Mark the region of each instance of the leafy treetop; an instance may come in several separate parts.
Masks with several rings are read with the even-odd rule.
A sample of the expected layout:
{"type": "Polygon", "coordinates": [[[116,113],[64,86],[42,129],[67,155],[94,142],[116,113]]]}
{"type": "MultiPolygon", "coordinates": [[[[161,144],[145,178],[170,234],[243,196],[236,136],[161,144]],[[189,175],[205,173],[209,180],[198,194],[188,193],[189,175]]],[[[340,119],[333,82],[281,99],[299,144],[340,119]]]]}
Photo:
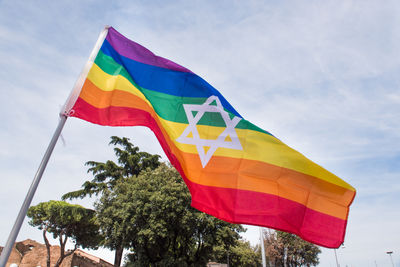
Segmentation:
{"type": "Polygon", "coordinates": [[[102,237],[99,232],[99,226],[96,219],[94,210],[87,209],[81,206],[72,204],[62,201],[56,201],[52,200],[47,202],[43,202],[29,208],[27,215],[30,219],[29,224],[43,231],[43,236],[47,250],[47,266],[50,267],[50,245],[45,233],[51,233],[55,239],[59,238],[60,248],[60,256],[54,266],[59,267],[64,258],[70,255],[79,247],[86,248],[97,249],[102,239],[102,237]],[[75,245],[74,249],[66,253],[65,252],[65,245],[69,237],[74,241],[75,245]]]}
{"type": "Polygon", "coordinates": [[[88,161],[84,165],[89,166],[88,173],[92,173],[94,177],[91,181],[87,181],[82,185],[82,189],[64,194],[62,197],[63,200],[67,199],[82,198],[88,196],[97,195],[113,188],[119,180],[138,175],[142,171],[148,168],[153,169],[157,168],[160,164],[160,156],[141,151],[129,141],[129,138],[123,137],[112,136],[109,144],[114,146],[114,152],[117,157],[117,164],[113,161],[109,160],[105,162],[88,161]]]}

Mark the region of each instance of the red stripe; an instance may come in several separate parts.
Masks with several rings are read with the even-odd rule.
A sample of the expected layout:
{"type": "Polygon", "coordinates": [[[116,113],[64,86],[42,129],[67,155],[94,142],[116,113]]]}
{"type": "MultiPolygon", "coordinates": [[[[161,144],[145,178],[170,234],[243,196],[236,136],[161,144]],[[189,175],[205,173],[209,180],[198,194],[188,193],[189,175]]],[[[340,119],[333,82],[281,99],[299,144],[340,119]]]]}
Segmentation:
{"type": "MultiPolygon", "coordinates": [[[[78,98],[73,108],[70,116],[79,118],[90,122],[96,124],[107,126],[145,126],[151,129],[155,135],[171,163],[178,171],[184,177],[184,173],[176,156],[172,152],[164,136],[162,131],[155,120],[150,113],[143,110],[131,108],[109,106],[111,107],[100,109],[92,106],[82,99],[78,98]]],[[[184,178],[189,190],[191,191],[191,186],[186,178],[184,178]]]]}
{"type": "Polygon", "coordinates": [[[114,126],[147,126],[154,132],[164,151],[172,164],[179,171],[190,191],[192,196],[192,206],[202,211],[228,222],[263,226],[276,229],[290,232],[298,235],[306,240],[319,245],[331,248],[337,248],[343,243],[347,221],[322,213],[312,210],[301,204],[275,195],[251,191],[207,186],[196,184],[187,179],[177,158],[172,152],[162,131],[155,120],[149,112],[137,109],[121,107],[110,107],[102,109],[95,108],[80,98],[79,97],[73,109],[74,113],[70,115],[96,124],[114,126]]]}
{"type": "Polygon", "coordinates": [[[151,114],[145,111],[138,109],[122,107],[117,107],[111,106],[107,108],[98,108],[94,107],[86,102],[86,101],[79,97],[71,111],[70,116],[77,117],[90,122],[101,125],[106,126],[147,126],[151,128],[153,123],[155,122],[151,114]]]}
{"type": "Polygon", "coordinates": [[[274,195],[250,191],[205,186],[191,183],[192,206],[202,211],[228,222],[263,226],[296,234],[306,240],[319,245],[331,248],[337,248],[343,243],[347,221],[312,210],[296,202],[274,195]]]}

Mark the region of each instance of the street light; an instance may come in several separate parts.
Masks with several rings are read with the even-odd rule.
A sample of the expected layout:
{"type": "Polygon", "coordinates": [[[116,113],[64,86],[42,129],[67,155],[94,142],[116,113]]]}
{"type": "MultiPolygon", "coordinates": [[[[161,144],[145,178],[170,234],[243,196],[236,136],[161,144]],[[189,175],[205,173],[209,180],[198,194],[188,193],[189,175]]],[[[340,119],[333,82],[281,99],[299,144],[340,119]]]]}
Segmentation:
{"type": "Polygon", "coordinates": [[[392,257],[393,251],[389,251],[385,253],[388,254],[390,257],[392,265],[394,267],[394,265],[392,257]]]}
{"type": "Polygon", "coordinates": [[[337,267],[340,267],[340,265],[339,265],[336,251],[336,247],[334,250],[334,251],[336,262],[337,267]]]}
{"type": "MultiPolygon", "coordinates": [[[[337,253],[336,250],[338,249],[334,249],[334,251],[336,262],[337,267],[340,267],[340,265],[338,261],[337,253]]],[[[340,248],[344,249],[345,247],[343,243],[339,248],[340,248]]]]}

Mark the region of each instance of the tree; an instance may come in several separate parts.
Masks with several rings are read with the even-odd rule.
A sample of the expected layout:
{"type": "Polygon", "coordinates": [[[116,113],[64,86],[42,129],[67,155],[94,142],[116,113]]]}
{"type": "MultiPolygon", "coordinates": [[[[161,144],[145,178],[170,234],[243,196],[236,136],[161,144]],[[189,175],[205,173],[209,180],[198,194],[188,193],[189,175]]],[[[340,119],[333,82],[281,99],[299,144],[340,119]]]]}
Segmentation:
{"type": "Polygon", "coordinates": [[[138,176],[119,181],[111,192],[104,193],[100,201],[96,203],[96,209],[102,230],[107,238],[105,242],[118,243],[122,239],[129,240],[132,251],[127,266],[204,266],[212,256],[214,246],[224,243],[231,245],[240,237],[239,233],[244,231],[243,227],[225,222],[196,210],[190,206],[191,196],[178,172],[172,167],[163,164],[158,168],[152,171],[142,171],[138,176]]]}
{"type": "Polygon", "coordinates": [[[319,247],[313,244],[303,240],[295,235],[290,233],[278,231],[274,232],[270,231],[265,233],[264,241],[265,243],[266,254],[270,262],[275,266],[286,266],[290,267],[305,266],[316,266],[319,262],[318,255],[321,251],[319,247]]]}
{"type": "Polygon", "coordinates": [[[54,239],[58,238],[60,245],[60,256],[55,265],[53,266],[58,267],[66,257],[70,255],[79,247],[97,249],[102,238],[99,234],[99,226],[96,221],[94,210],[87,209],[78,205],[73,205],[63,201],[56,201],[52,200],[47,202],[43,202],[29,208],[27,215],[31,220],[29,222],[30,225],[38,228],[43,231],[43,236],[47,250],[47,267],[50,267],[50,244],[46,236],[47,232],[52,234],[54,239]],[[68,238],[71,238],[75,243],[74,249],[66,253],[65,252],[65,246],[68,238]]]}
{"type": "Polygon", "coordinates": [[[142,171],[148,168],[153,169],[157,168],[160,164],[160,156],[151,154],[146,152],[139,151],[139,147],[134,146],[129,140],[129,138],[123,137],[111,136],[111,140],[108,145],[114,145],[114,152],[117,157],[118,164],[110,160],[104,162],[89,161],[85,163],[86,166],[90,166],[87,172],[92,173],[94,177],[91,181],[87,181],[82,185],[82,189],[64,194],[61,199],[65,200],[68,199],[83,198],[87,196],[98,195],[108,190],[112,191],[114,186],[119,180],[138,175],[142,171]]]}
{"type": "Polygon", "coordinates": [[[213,261],[221,263],[228,263],[229,261],[229,266],[234,267],[254,267],[261,266],[261,255],[260,246],[252,247],[249,242],[241,240],[237,240],[235,245],[231,247],[227,250],[225,246],[218,246],[214,247],[213,253],[214,257],[213,261]]]}
{"type": "MultiPolygon", "coordinates": [[[[85,165],[89,166],[88,173],[92,173],[94,177],[91,181],[87,181],[82,185],[82,189],[67,193],[62,198],[63,200],[67,199],[82,198],[93,195],[100,196],[104,193],[113,192],[115,186],[119,181],[127,179],[130,177],[135,177],[144,170],[157,168],[160,164],[160,156],[140,151],[138,147],[134,146],[126,137],[121,138],[113,135],[109,144],[114,146],[114,152],[117,157],[117,163],[110,160],[104,162],[88,161],[85,165]]],[[[103,245],[111,249],[115,250],[115,258],[114,265],[120,267],[123,251],[127,246],[128,241],[123,238],[121,238],[112,242],[107,242],[103,245]]],[[[107,233],[111,236],[106,240],[111,240],[114,234],[109,231],[107,233]]],[[[115,232],[124,231],[123,229],[114,229],[115,232]]]]}

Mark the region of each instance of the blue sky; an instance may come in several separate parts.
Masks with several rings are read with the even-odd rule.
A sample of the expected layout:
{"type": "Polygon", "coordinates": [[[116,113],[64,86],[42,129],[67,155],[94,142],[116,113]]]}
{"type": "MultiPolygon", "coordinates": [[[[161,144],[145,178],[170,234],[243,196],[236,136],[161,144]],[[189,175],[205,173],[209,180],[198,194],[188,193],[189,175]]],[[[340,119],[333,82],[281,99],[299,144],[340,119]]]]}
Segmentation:
{"type": "MultiPolygon", "coordinates": [[[[353,185],[358,191],[350,212],[345,247],[338,250],[340,266],[376,266],[390,266],[390,258],[384,253],[391,249],[396,266],[400,266],[400,164],[400,77],[400,56],[398,47],[400,42],[400,2],[394,1],[169,1],[0,1],[0,87],[2,98],[0,109],[0,173],[3,184],[0,188],[0,244],[4,244],[44,152],[58,122],[58,113],[87,59],[100,31],[104,25],[111,25],[130,39],[137,41],[157,54],[170,59],[192,70],[217,88],[240,114],[353,185]]],[[[83,164],[89,160],[103,161],[113,157],[111,149],[107,144],[111,135],[127,136],[143,150],[164,155],[151,132],[143,127],[127,128],[100,127],[74,118],[68,120],[63,133],[64,141],[57,145],[32,204],[59,198],[64,193],[78,188],[85,180],[90,179],[83,164]]],[[[42,241],[40,231],[31,227],[25,222],[17,240],[31,238],[42,241]]],[[[320,266],[335,266],[333,250],[323,249],[320,266]]],[[[253,243],[257,242],[258,229],[251,227],[245,237],[253,243]]],[[[96,253],[112,261],[112,253],[101,251],[96,253]]]]}

